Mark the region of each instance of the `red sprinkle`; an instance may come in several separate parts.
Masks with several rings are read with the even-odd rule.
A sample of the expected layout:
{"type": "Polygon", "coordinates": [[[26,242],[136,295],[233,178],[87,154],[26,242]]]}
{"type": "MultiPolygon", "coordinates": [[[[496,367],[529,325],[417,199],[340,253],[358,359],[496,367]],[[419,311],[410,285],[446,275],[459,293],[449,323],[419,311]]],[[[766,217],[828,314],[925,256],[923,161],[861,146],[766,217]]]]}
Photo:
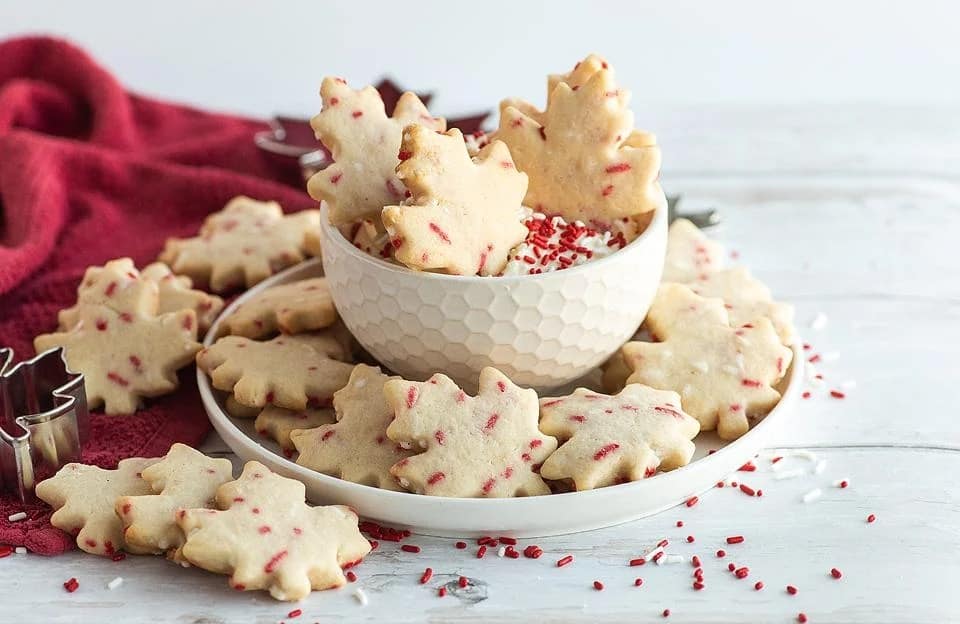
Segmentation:
{"type": "Polygon", "coordinates": [[[683,521],[682,520],[678,520],[676,523],[676,527],[683,527],[684,525],[683,521]]]}
{"type": "Polygon", "coordinates": [[[754,586],[754,589],[758,591],[763,589],[764,585],[765,584],[761,581],[757,581],[754,586]]]}
{"type": "Polygon", "coordinates": [[[525,557],[535,559],[540,557],[543,553],[542,549],[536,545],[529,545],[524,549],[523,553],[525,557]]]}
{"type": "Polygon", "coordinates": [[[288,618],[296,618],[302,615],[302,610],[300,609],[297,609],[290,611],[287,615],[288,618]]]}
{"type": "Polygon", "coordinates": [[[701,562],[700,558],[696,555],[694,555],[691,560],[692,567],[699,568],[701,567],[701,562]]]}
{"type": "Polygon", "coordinates": [[[355,573],[351,570],[346,573],[346,577],[348,581],[348,582],[352,583],[356,581],[357,577],[355,573]]]}
{"type": "Polygon", "coordinates": [[[634,558],[636,559],[631,559],[629,562],[629,566],[633,567],[638,566],[644,565],[647,561],[643,558],[634,558]]]}
{"type": "Polygon", "coordinates": [[[796,587],[791,585],[787,585],[786,588],[787,593],[791,595],[795,595],[798,593],[798,589],[796,587]]]}
{"type": "Polygon", "coordinates": [[[844,399],[846,394],[838,390],[831,390],[830,392],[830,396],[834,398],[840,399],[844,399]]]}
{"type": "Polygon", "coordinates": [[[638,587],[643,585],[643,581],[644,582],[642,578],[636,578],[634,582],[634,586],[638,587]]]}
{"type": "Polygon", "coordinates": [[[805,613],[801,612],[797,614],[797,621],[801,623],[802,624],[804,624],[809,621],[805,613]]]}
{"type": "Polygon", "coordinates": [[[726,538],[726,543],[731,544],[737,544],[742,543],[745,541],[743,536],[731,536],[726,538]]]}
{"type": "Polygon", "coordinates": [[[79,581],[75,578],[70,578],[69,580],[63,583],[63,586],[67,592],[72,593],[76,591],[79,587],[79,581]]]}
{"type": "Polygon", "coordinates": [[[737,568],[734,573],[737,578],[740,579],[746,578],[749,574],[749,568],[745,567],[737,568]]]}
{"type": "Polygon", "coordinates": [[[597,461],[601,460],[610,453],[620,448],[620,445],[616,443],[611,443],[606,445],[601,448],[594,454],[593,459],[597,461]]]}
{"type": "Polygon", "coordinates": [[[725,557],[726,555],[725,551],[721,549],[716,551],[716,557],[721,558],[725,557]]]}
{"type": "Polygon", "coordinates": [[[420,583],[425,584],[430,581],[433,575],[433,571],[432,568],[427,567],[422,574],[420,579],[420,583]]]}
{"type": "Polygon", "coordinates": [[[835,568],[832,568],[830,572],[831,576],[835,579],[839,579],[842,577],[842,573],[839,569],[834,567],[835,568]]]}
{"type": "Polygon", "coordinates": [[[695,581],[693,584],[693,588],[698,591],[704,589],[705,585],[703,583],[699,581],[695,581]]]}
{"type": "Polygon", "coordinates": [[[446,595],[447,591],[445,586],[441,586],[438,590],[438,597],[443,597],[446,595]]]}
{"type": "Polygon", "coordinates": [[[458,549],[465,549],[467,546],[466,542],[461,541],[457,541],[459,542],[456,542],[455,547],[458,549]]]}
{"type": "Polygon", "coordinates": [[[750,496],[754,496],[756,493],[754,489],[747,485],[742,483],[739,485],[739,489],[744,493],[750,496]]]}
{"type": "Polygon", "coordinates": [[[871,523],[875,522],[876,518],[877,517],[873,514],[869,514],[866,520],[868,522],[866,523],[871,523]]]}
{"type": "Polygon", "coordinates": [[[399,548],[404,552],[412,553],[416,553],[420,552],[420,547],[412,544],[405,544],[399,548]]]}
{"type": "Polygon", "coordinates": [[[689,508],[695,506],[699,501],[698,496],[694,496],[689,498],[685,501],[685,505],[689,508]]]}
{"type": "Polygon", "coordinates": [[[480,546],[477,551],[476,553],[476,557],[479,558],[483,558],[486,553],[487,549],[487,546],[480,546]]]}
{"type": "Polygon", "coordinates": [[[574,557],[571,555],[567,555],[557,561],[556,564],[557,567],[562,567],[567,565],[573,562],[574,557]]]}
{"type": "Polygon", "coordinates": [[[809,391],[804,391],[801,396],[802,396],[803,399],[809,399],[811,396],[811,392],[809,391]]]}
{"type": "Polygon", "coordinates": [[[687,543],[692,543],[695,541],[695,537],[691,535],[688,535],[686,538],[687,543]]]}
{"type": "Polygon", "coordinates": [[[756,466],[751,463],[752,462],[747,462],[739,468],[738,467],[738,471],[742,471],[751,472],[756,471],[756,466]]]}
{"type": "Polygon", "coordinates": [[[499,539],[500,543],[508,545],[516,545],[518,541],[514,538],[510,537],[506,537],[500,536],[499,539]]]}
{"type": "Polygon", "coordinates": [[[593,588],[598,591],[604,590],[604,586],[602,582],[596,579],[593,583],[593,588]]]}
{"type": "Polygon", "coordinates": [[[468,578],[461,575],[458,579],[458,586],[461,588],[466,588],[468,585],[468,578]]]}
{"type": "Polygon", "coordinates": [[[736,567],[736,565],[732,562],[728,564],[728,568],[727,569],[732,572],[735,571],[736,567]]]}
{"type": "Polygon", "coordinates": [[[664,609],[662,613],[662,616],[665,617],[669,617],[671,612],[670,613],[670,609],[664,609]]]}

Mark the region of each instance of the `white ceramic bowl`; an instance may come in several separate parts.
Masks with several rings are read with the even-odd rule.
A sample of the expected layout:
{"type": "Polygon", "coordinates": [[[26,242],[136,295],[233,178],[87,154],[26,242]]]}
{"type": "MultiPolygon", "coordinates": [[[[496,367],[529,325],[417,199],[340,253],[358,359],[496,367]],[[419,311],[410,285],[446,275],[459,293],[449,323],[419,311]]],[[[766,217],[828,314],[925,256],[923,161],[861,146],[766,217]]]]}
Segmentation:
{"type": "Polygon", "coordinates": [[[667,233],[667,210],[659,209],[645,232],[623,249],[607,257],[565,270],[541,274],[503,277],[457,276],[415,271],[377,259],[355,248],[327,219],[327,207],[322,206],[322,259],[331,292],[340,316],[365,349],[388,368],[408,379],[423,380],[441,370],[467,390],[475,389],[480,370],[487,365],[498,368],[519,385],[547,390],[577,379],[601,363],[634,334],[647,313],[662,275],[667,233]]]}
{"type": "MultiPolygon", "coordinates": [[[[685,467],[640,481],[587,491],[525,498],[484,499],[444,498],[383,490],[342,480],[307,469],[286,458],[276,444],[257,435],[252,420],[232,418],[225,413],[219,394],[213,391],[207,376],[198,370],[197,379],[202,401],[214,427],[229,447],[243,460],[257,460],[276,472],[304,482],[309,500],[318,504],[344,504],[355,508],[363,517],[400,528],[408,528],[420,534],[453,537],[507,534],[522,537],[537,537],[577,532],[610,526],[663,511],[711,488],[718,481],[728,476],[767,446],[777,428],[787,423],[803,389],[803,352],[794,345],[793,364],[779,387],[783,395],[777,406],[740,439],[729,443],[719,440],[713,432],[700,434],[695,440],[697,450],[693,461],[685,467]]],[[[226,309],[220,318],[224,318],[247,299],[268,287],[321,275],[323,271],[318,261],[310,261],[291,268],[265,281],[241,296],[226,309]]],[[[209,346],[218,332],[219,319],[207,334],[204,345],[209,346]]]]}

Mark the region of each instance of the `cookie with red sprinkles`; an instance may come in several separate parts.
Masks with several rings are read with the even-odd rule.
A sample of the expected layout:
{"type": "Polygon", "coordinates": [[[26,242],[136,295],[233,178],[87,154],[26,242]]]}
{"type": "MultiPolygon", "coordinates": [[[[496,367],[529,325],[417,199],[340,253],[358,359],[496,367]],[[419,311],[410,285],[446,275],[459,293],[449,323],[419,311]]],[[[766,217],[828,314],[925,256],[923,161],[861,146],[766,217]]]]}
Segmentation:
{"type": "Polygon", "coordinates": [[[271,336],[277,333],[296,334],[323,329],[335,323],[338,316],[325,278],[313,278],[268,288],[244,302],[220,322],[221,333],[257,339],[271,336]]]}
{"type": "Polygon", "coordinates": [[[301,334],[292,336],[281,335],[269,341],[261,342],[238,336],[226,336],[200,352],[196,358],[198,367],[210,376],[212,385],[217,389],[232,393],[237,402],[250,407],[263,407],[269,404],[293,410],[328,405],[334,392],[346,385],[353,366],[334,358],[343,355],[343,347],[333,336],[322,334],[301,334]]]}
{"type": "Polygon", "coordinates": [[[331,222],[338,226],[368,218],[379,222],[381,208],[404,199],[405,189],[395,171],[400,160],[402,130],[409,124],[420,124],[430,131],[443,132],[446,128],[445,119],[431,116],[421,100],[411,92],[402,93],[391,117],[386,116],[384,102],[373,85],[357,90],[351,89],[342,78],[326,77],[322,83],[320,93],[323,103],[322,111],[310,121],[316,136],[332,153],[334,163],[311,177],[308,183],[310,196],[328,203],[331,222]]]}
{"type": "Polygon", "coordinates": [[[586,490],[650,477],[658,470],[669,470],[688,464],[696,449],[692,439],[700,432],[699,422],[681,409],[677,392],[658,390],[638,384],[630,384],[615,396],[603,395],[581,387],[568,396],[540,399],[541,416],[540,430],[557,438],[561,445],[542,465],[541,476],[553,480],[571,479],[578,490],[586,490]]]}
{"type": "Polygon", "coordinates": [[[401,379],[383,374],[379,368],[360,364],[353,369],[348,384],[334,394],[333,403],[337,422],[309,429],[305,427],[290,433],[291,442],[300,454],[297,463],[313,470],[357,483],[393,490],[404,490],[390,472],[391,466],[414,453],[386,437],[386,431],[394,416],[393,408],[387,404],[383,391],[384,384],[392,379],[401,379]]]}
{"type": "Polygon", "coordinates": [[[669,282],[687,283],[716,272],[723,268],[725,251],[719,243],[710,239],[688,219],[677,219],[670,225],[662,281],[669,282]]]}
{"type": "Polygon", "coordinates": [[[480,373],[478,395],[470,397],[448,377],[438,373],[425,382],[390,380],[384,386],[384,396],[397,416],[387,429],[388,438],[421,452],[395,464],[391,470],[404,488],[422,494],[455,497],[507,497],[549,494],[550,490],[538,473],[540,465],[557,447],[557,439],[543,434],[538,428],[539,407],[536,393],[529,389],[521,389],[496,368],[486,367],[480,373]]]}
{"type": "Polygon", "coordinates": [[[177,522],[187,537],[181,553],[191,564],[212,572],[231,575],[230,586],[237,590],[267,590],[277,600],[295,601],[306,597],[311,591],[341,586],[347,582],[343,570],[359,562],[371,550],[370,543],[360,534],[356,513],[344,506],[311,507],[305,504],[305,487],[301,482],[277,475],[261,464],[251,461],[246,464],[239,479],[220,486],[216,495],[217,509],[186,509],[177,513],[177,522]]]}
{"type": "Polygon", "coordinates": [[[312,240],[320,225],[319,210],[307,210],[285,215],[277,202],[256,200],[243,196],[238,196],[229,201],[224,209],[207,217],[196,237],[183,239],[173,238],[167,240],[158,260],[165,263],[178,275],[187,275],[197,283],[206,284],[213,292],[224,292],[244,287],[250,288],[278,271],[302,261],[317,250],[312,240]]]}
{"type": "Polygon", "coordinates": [[[443,134],[415,124],[404,129],[401,160],[396,173],[412,194],[409,201],[396,205],[387,205],[382,212],[383,222],[393,242],[394,258],[409,267],[419,270],[431,270],[460,275],[496,275],[504,269],[511,249],[525,239],[528,230],[521,221],[523,197],[527,189],[527,176],[516,169],[509,150],[503,142],[495,141],[480,150],[476,157],[471,158],[459,130],[453,129],[443,134]]]}
{"type": "Polygon", "coordinates": [[[158,459],[129,458],[120,461],[114,471],[95,466],[76,463],[67,464],[52,477],[38,483],[35,492],[38,497],[56,510],[51,517],[51,525],[76,536],[76,543],[81,550],[96,555],[111,556],[124,549],[123,524],[115,512],[115,504],[118,497],[127,495],[136,496],[152,494],[152,490],[148,482],[141,478],[141,471],[155,463],[158,459]]]}
{"type": "Polygon", "coordinates": [[[256,417],[254,427],[258,434],[276,441],[283,450],[292,452],[295,448],[292,438],[292,432],[299,430],[307,430],[336,422],[333,410],[328,408],[309,408],[302,410],[290,410],[271,405],[267,405],[256,417]]]}
{"type": "Polygon", "coordinates": [[[173,559],[180,560],[178,552],[184,541],[184,536],[176,522],[176,514],[180,509],[211,506],[218,487],[232,479],[232,465],[229,459],[208,457],[187,445],[176,443],[170,449],[164,458],[141,471],[141,477],[151,487],[151,494],[119,496],[115,503],[115,510],[123,525],[123,537],[128,551],[140,554],[158,554],[169,552],[173,559]]]}
{"type": "Polygon", "coordinates": [[[617,86],[609,63],[592,54],[566,76],[555,76],[548,80],[549,90],[546,109],[542,112],[524,102],[509,100],[502,103],[500,122],[494,138],[504,141],[510,149],[518,168],[531,178],[524,204],[541,213],[562,216],[568,221],[578,220],[593,226],[610,226],[615,220],[666,207],[666,201],[658,180],[661,161],[660,150],[653,135],[635,130],[633,115],[628,107],[630,92],[617,86]]]}
{"type": "Polygon", "coordinates": [[[626,382],[643,384],[679,393],[683,409],[699,421],[704,432],[716,429],[722,439],[733,440],[747,432],[751,418],[764,415],[778,402],[780,395],[773,387],[784,375],[791,361],[793,351],[783,346],[769,319],[762,318],[738,327],[731,327],[723,300],[700,297],[684,285],[667,283],[660,286],[646,320],[649,329],[661,342],[629,342],[621,348],[622,360],[632,373],[626,382]]]}

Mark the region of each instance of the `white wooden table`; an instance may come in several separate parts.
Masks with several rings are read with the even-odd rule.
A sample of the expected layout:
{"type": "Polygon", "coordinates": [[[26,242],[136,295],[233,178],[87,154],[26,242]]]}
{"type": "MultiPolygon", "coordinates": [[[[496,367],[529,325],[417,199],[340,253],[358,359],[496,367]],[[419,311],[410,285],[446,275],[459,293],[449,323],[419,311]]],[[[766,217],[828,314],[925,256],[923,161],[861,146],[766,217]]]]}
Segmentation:
{"type": "MultiPolygon", "coordinates": [[[[49,559],[19,554],[0,561],[6,607],[0,610],[0,622],[278,622],[294,607],[304,610],[297,622],[338,621],[662,621],[662,610],[671,609],[670,622],[792,622],[802,610],[814,622],[960,622],[960,602],[954,585],[960,577],[960,430],[957,394],[960,370],[955,354],[960,342],[960,116],[945,110],[851,110],[755,111],[741,109],[652,113],[666,153],[664,180],[670,192],[684,192],[689,206],[714,200],[723,207],[724,224],[714,232],[783,299],[796,304],[799,330],[817,353],[840,357],[818,365],[827,384],[800,405],[794,424],[784,428],[778,446],[810,449],[828,463],[824,473],[775,482],[764,460],[758,472],[733,475],[764,491],[763,498],[751,498],[729,488],[711,490],[694,509],[681,507],[647,519],[601,531],[535,541],[546,551],[541,559],[474,558],[475,547],[457,551],[452,540],[412,537],[424,550],[414,556],[386,543],[357,569],[358,581],[338,590],[316,593],[298,606],[278,603],[261,593],[229,591],[223,577],[174,566],[160,558],[130,557],[120,563],[75,553],[49,559]],[[674,552],[703,558],[706,588],[695,592],[690,564],[630,568],[625,564],[665,536],[674,552]],[[468,575],[472,586],[438,599],[436,586],[468,575]],[[729,562],[750,566],[750,577],[739,581],[725,569],[729,562]],[[827,390],[853,380],[844,400],[829,398],[827,390]],[[824,488],[821,500],[804,505],[800,497],[815,487],[824,488]],[[60,584],[72,576],[80,580],[80,591],[68,595],[60,584]],[[434,581],[423,587],[417,581],[426,565],[434,569],[434,581]],[[808,324],[820,312],[830,321],[816,332],[808,324]],[[558,570],[554,561],[568,553],[576,556],[573,564],[558,570]],[[362,607],[352,594],[359,586],[370,602],[362,607]],[[744,535],[744,544],[726,546],[728,535],[744,535]],[[111,592],[105,585],[119,575],[124,584],[111,592]],[[833,487],[840,478],[850,479],[849,489],[833,487]],[[840,581],[829,576],[833,566],[844,572],[840,581]],[[796,596],[786,594],[787,583],[800,588],[796,596]],[[606,584],[603,592],[592,589],[594,579],[606,584]],[[719,547],[729,554],[717,560],[719,547]]],[[[206,450],[227,453],[221,441],[209,439],[206,450]]]]}

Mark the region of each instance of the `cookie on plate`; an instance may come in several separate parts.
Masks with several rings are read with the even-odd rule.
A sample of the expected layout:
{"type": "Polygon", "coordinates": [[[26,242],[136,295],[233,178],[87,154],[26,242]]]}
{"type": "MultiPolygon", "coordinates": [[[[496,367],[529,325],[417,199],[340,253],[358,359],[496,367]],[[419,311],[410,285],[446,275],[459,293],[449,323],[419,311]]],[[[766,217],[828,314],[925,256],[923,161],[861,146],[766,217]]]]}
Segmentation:
{"type": "Polygon", "coordinates": [[[394,411],[385,399],[383,389],[385,382],[401,378],[387,376],[376,367],[359,364],[353,370],[348,384],[334,394],[333,401],[337,423],[295,431],[290,435],[293,444],[300,453],[296,463],[316,471],[357,483],[392,490],[403,490],[390,470],[396,463],[414,454],[388,438],[385,432],[394,418],[394,411]]]}
{"type": "Polygon", "coordinates": [[[115,470],[108,470],[95,466],[76,463],[70,463],[61,468],[54,476],[39,483],[35,490],[36,496],[55,509],[50,521],[52,525],[76,536],[76,543],[81,550],[92,554],[110,556],[125,548],[122,522],[115,512],[115,503],[118,497],[126,495],[145,495],[151,493],[150,485],[141,478],[141,471],[155,463],[157,459],[130,458],[121,460],[115,470]]]}
{"type": "Polygon", "coordinates": [[[334,358],[342,353],[342,347],[333,337],[322,335],[301,334],[293,336],[280,335],[269,341],[261,342],[238,336],[223,337],[197,355],[197,366],[210,376],[212,385],[219,390],[233,393],[235,400],[248,407],[264,407],[269,404],[292,410],[329,405],[334,392],[347,385],[352,366],[334,358]]]}
{"type": "Polygon", "coordinates": [[[334,163],[311,177],[308,183],[308,190],[311,196],[328,204],[331,223],[338,226],[368,218],[379,222],[381,208],[404,199],[405,190],[395,171],[400,159],[402,129],[409,124],[420,124],[429,130],[441,132],[446,129],[445,119],[431,116],[426,107],[415,94],[408,92],[401,95],[391,117],[387,117],[383,101],[375,88],[368,86],[360,90],[352,90],[343,79],[327,77],[323,80],[320,92],[324,108],[310,121],[317,138],[331,151],[334,163]]]}
{"type": "Polygon", "coordinates": [[[338,318],[326,279],[321,277],[308,279],[268,288],[246,300],[221,321],[219,328],[223,335],[237,335],[255,339],[272,336],[277,333],[295,334],[322,329],[334,324],[338,318]]]}
{"type": "Polygon", "coordinates": [[[296,449],[292,437],[292,432],[299,430],[309,430],[335,422],[335,415],[333,410],[328,408],[299,410],[290,410],[270,405],[259,412],[254,423],[254,427],[259,434],[270,438],[277,442],[284,451],[291,451],[296,449]]]}
{"type": "Polygon", "coordinates": [[[739,327],[759,318],[766,318],[770,320],[783,343],[788,345],[793,342],[795,332],[793,323],[794,311],[791,305],[773,301],[771,292],[765,285],[750,274],[749,270],[743,267],[735,267],[701,275],[687,284],[693,292],[703,297],[723,299],[731,325],[739,327]]]}
{"type": "Polygon", "coordinates": [[[560,446],[542,465],[541,476],[553,480],[572,480],[577,490],[587,490],[650,477],[658,470],[664,471],[687,465],[696,449],[692,440],[700,431],[699,422],[681,409],[679,396],[676,392],[653,389],[639,384],[630,384],[615,396],[603,395],[581,387],[568,396],[540,399],[540,430],[559,439],[560,446]]]}
{"type": "Polygon", "coordinates": [[[387,429],[387,437],[420,452],[395,464],[391,471],[403,487],[417,493],[453,497],[507,497],[549,494],[550,490],[538,473],[539,466],[557,447],[557,439],[543,434],[538,428],[539,408],[536,393],[529,389],[521,389],[496,368],[486,367],[480,373],[478,395],[470,397],[448,377],[438,373],[425,382],[390,380],[384,384],[384,397],[397,416],[387,429]]]}
{"type": "Polygon", "coordinates": [[[667,282],[688,283],[723,269],[725,249],[718,243],[710,239],[688,219],[677,219],[670,225],[662,281],[667,282]]]}
{"type": "Polygon", "coordinates": [[[343,569],[359,562],[371,549],[369,542],[359,533],[357,515],[345,506],[311,507],[305,504],[305,487],[301,482],[279,476],[260,463],[252,461],[246,464],[239,479],[220,486],[216,495],[217,509],[188,509],[178,512],[177,521],[187,539],[180,553],[193,565],[212,572],[230,575],[230,586],[237,590],[267,590],[275,599],[293,601],[305,598],[311,591],[341,586],[346,582],[343,569]]]}
{"type": "Polygon", "coordinates": [[[250,288],[280,270],[302,261],[308,254],[309,234],[319,229],[319,210],[305,210],[285,216],[279,203],[258,201],[248,197],[240,196],[229,201],[222,211],[207,216],[197,237],[184,239],[172,238],[167,240],[159,260],[165,263],[178,275],[185,275],[217,292],[224,292],[244,287],[250,288]]]}
{"type": "Polygon", "coordinates": [[[679,393],[684,410],[698,420],[703,431],[717,430],[721,438],[732,441],[748,431],[750,418],[766,414],[780,400],[780,394],[773,387],[784,375],[791,362],[792,351],[781,343],[770,321],[764,317],[741,327],[731,327],[723,300],[701,298],[683,284],[661,284],[645,322],[661,342],[629,342],[620,349],[623,362],[632,372],[627,381],[679,393]]]}

